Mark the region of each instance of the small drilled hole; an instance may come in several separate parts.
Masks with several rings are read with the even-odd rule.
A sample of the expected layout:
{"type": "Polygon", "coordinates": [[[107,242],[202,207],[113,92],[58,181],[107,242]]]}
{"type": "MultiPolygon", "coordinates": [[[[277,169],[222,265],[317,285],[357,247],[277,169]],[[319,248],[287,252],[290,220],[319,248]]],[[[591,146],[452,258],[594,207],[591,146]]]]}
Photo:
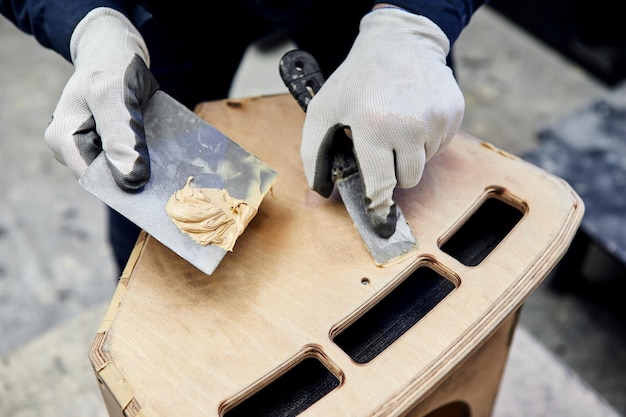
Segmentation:
{"type": "Polygon", "coordinates": [[[296,61],[294,64],[296,70],[300,72],[302,72],[304,67],[304,65],[302,61],[296,61]]]}

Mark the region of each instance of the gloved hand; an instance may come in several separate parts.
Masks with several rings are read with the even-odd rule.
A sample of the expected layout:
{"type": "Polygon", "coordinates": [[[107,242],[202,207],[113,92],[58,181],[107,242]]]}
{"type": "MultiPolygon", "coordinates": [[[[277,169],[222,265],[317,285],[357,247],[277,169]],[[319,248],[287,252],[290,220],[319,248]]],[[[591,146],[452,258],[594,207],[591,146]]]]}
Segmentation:
{"type": "Polygon", "coordinates": [[[57,159],[68,167],[78,179],[100,152],[104,151],[115,180],[120,187],[126,190],[140,189],[150,179],[150,163],[145,137],[141,107],[159,87],[149,70],[149,54],[143,38],[127,18],[117,11],[107,8],[97,8],[88,13],[77,25],[71,37],[70,49],[74,72],[64,89],[51,121],[44,134],[45,139],[57,159]]]}
{"type": "Polygon", "coordinates": [[[450,48],[448,39],[441,29],[427,18],[396,8],[379,8],[362,17],[359,33],[346,59],[329,78],[309,103],[304,125],[301,152],[305,173],[310,187],[325,197],[329,196],[333,188],[330,173],[332,161],[328,156],[334,131],[347,126],[351,130],[355,154],[363,182],[367,212],[374,229],[383,237],[390,237],[395,230],[396,208],[392,199],[394,187],[409,188],[415,186],[421,179],[426,161],[443,150],[459,129],[464,113],[464,98],[450,68],[446,66],[446,57],[450,48]]]}

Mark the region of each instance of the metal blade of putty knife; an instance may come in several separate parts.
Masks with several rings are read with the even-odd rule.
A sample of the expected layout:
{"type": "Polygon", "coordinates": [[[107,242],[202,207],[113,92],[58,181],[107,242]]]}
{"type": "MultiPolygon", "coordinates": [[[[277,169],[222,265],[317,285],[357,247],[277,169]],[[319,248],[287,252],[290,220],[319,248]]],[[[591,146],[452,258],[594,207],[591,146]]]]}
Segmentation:
{"type": "Polygon", "coordinates": [[[188,235],[179,230],[168,214],[165,207],[171,195],[184,187],[188,178],[193,177],[192,187],[224,189],[234,198],[244,200],[251,195],[255,195],[258,205],[277,179],[277,173],[270,167],[171,97],[162,91],[157,91],[149,100],[143,110],[145,133],[151,161],[151,180],[138,192],[125,192],[115,182],[103,153],[96,158],[79,180],[81,186],[200,270],[209,275],[213,273],[227,252],[223,247],[211,244],[204,246],[196,242],[188,235]]]}
{"type": "MultiPolygon", "coordinates": [[[[334,157],[332,178],[338,190],[343,202],[365,245],[378,266],[384,266],[400,259],[415,251],[419,245],[400,207],[396,205],[397,215],[395,232],[388,238],[381,237],[373,228],[368,218],[366,210],[363,186],[354,156],[350,139],[341,132],[337,132],[332,147],[337,151],[334,157]]],[[[305,112],[310,101],[315,93],[320,89],[324,82],[324,78],[316,61],[312,55],[305,51],[298,49],[286,52],[281,59],[279,66],[280,76],[294,98],[305,112]]]]}

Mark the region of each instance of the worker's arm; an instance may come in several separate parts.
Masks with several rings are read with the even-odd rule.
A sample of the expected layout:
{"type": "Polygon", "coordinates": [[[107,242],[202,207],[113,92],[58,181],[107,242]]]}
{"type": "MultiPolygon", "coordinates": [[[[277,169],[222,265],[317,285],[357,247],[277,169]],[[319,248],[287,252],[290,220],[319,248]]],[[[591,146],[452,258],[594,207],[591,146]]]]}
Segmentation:
{"type": "Polygon", "coordinates": [[[466,27],[475,11],[482,5],[488,3],[488,0],[395,0],[389,1],[375,0],[375,5],[388,4],[392,4],[414,14],[426,17],[438,26],[446,35],[451,45],[456,41],[462,30],[466,27]]]}
{"type": "Polygon", "coordinates": [[[42,46],[56,51],[69,61],[70,57],[70,38],[77,24],[88,12],[97,7],[106,7],[121,11],[125,10],[124,0],[67,0],[61,1],[39,0],[0,0],[0,13],[23,31],[34,36],[42,46]]]}

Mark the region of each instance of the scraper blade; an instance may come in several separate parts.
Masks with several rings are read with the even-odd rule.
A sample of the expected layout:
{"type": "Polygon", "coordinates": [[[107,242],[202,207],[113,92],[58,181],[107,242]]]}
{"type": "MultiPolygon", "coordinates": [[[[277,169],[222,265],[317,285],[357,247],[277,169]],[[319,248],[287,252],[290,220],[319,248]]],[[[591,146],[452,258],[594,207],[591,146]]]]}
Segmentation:
{"type": "Polygon", "coordinates": [[[275,181],[278,173],[164,92],[158,90],[149,100],[143,110],[145,133],[151,161],[151,180],[138,192],[128,192],[121,189],[114,180],[104,154],[100,154],[93,162],[79,180],[81,186],[200,270],[209,275],[213,273],[228,251],[221,247],[211,244],[204,246],[195,241],[176,226],[166,211],[166,205],[171,195],[184,187],[189,177],[193,177],[192,185],[196,188],[209,188],[224,189],[233,197],[258,206],[275,181]]]}

